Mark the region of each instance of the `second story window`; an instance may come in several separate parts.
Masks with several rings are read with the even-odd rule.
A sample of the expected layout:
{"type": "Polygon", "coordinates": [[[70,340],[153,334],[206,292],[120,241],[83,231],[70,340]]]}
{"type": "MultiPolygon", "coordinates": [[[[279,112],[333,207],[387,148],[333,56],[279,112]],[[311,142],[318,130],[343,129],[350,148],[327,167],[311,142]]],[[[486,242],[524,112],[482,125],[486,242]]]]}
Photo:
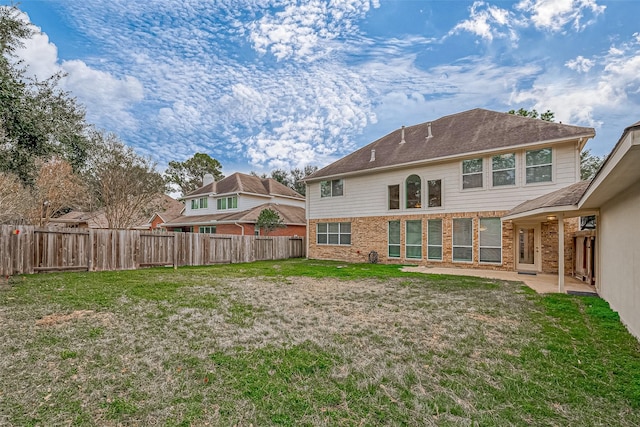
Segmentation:
{"type": "Polygon", "coordinates": [[[344,184],[342,179],[337,179],[329,181],[320,181],[321,198],[328,197],[335,197],[343,195],[343,188],[344,184]]]}
{"type": "Polygon", "coordinates": [[[217,200],[217,209],[220,210],[234,209],[237,208],[237,196],[229,196],[231,197],[227,197],[219,198],[217,200]]]}
{"type": "Polygon", "coordinates": [[[462,163],[462,173],[463,189],[479,188],[483,188],[483,159],[481,158],[476,159],[464,160],[462,163]]]}
{"type": "Polygon", "coordinates": [[[526,183],[552,182],[552,148],[545,148],[545,149],[526,151],[526,183]]]}
{"type": "Polygon", "coordinates": [[[495,186],[515,185],[515,169],[516,165],[515,154],[507,154],[497,155],[492,157],[492,185],[495,186]]]}
{"type": "Polygon", "coordinates": [[[389,185],[388,188],[388,209],[392,210],[396,209],[400,209],[400,185],[389,185]]]}
{"type": "Polygon", "coordinates": [[[406,181],[406,208],[421,208],[421,178],[417,175],[410,175],[406,181]]]}
{"type": "Polygon", "coordinates": [[[428,207],[442,207],[442,191],[441,180],[428,180],[427,183],[427,193],[428,207]]]}
{"type": "Polygon", "coordinates": [[[205,196],[205,198],[196,199],[192,199],[191,202],[191,209],[193,210],[200,209],[204,209],[208,207],[208,200],[205,196]]]}

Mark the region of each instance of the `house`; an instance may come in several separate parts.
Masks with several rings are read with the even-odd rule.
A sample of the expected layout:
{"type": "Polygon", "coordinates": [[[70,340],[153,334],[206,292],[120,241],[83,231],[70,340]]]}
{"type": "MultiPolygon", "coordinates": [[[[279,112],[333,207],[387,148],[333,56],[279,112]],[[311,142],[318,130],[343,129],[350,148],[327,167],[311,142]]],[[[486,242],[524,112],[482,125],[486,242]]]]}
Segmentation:
{"type": "Polygon", "coordinates": [[[594,266],[594,282],[599,295],[609,302],[612,308],[618,312],[622,321],[635,336],[640,338],[640,168],[640,121],[625,129],[621,137],[592,181],[588,183],[559,190],[547,196],[528,201],[517,207],[503,219],[511,221],[539,224],[548,216],[562,218],[595,215],[596,231],[589,241],[592,259],[594,266]]]}
{"type": "Polygon", "coordinates": [[[580,152],[595,132],[593,128],[566,125],[481,109],[474,109],[424,123],[400,128],[316,172],[305,180],[307,185],[308,256],[319,259],[336,259],[354,262],[368,261],[371,256],[384,263],[408,263],[421,265],[512,270],[526,272],[571,273],[573,252],[569,248],[570,234],[578,229],[579,219],[548,215],[537,221],[511,221],[503,218],[518,205],[580,182],[580,152]],[[567,240],[564,249],[558,242],[562,230],[567,240]]]}
{"type": "MultiPolygon", "coordinates": [[[[176,200],[165,194],[158,194],[149,205],[149,211],[145,213],[139,219],[133,229],[146,230],[160,230],[158,227],[159,223],[163,223],[180,215],[184,207],[183,203],[176,200]],[[150,211],[153,212],[149,218],[150,211]]],[[[72,211],[59,217],[49,219],[48,226],[67,228],[84,228],[103,229],[110,228],[103,208],[92,212],[76,211],[72,211]]]]}
{"type": "Polygon", "coordinates": [[[269,235],[306,236],[305,197],[273,179],[265,178],[239,173],[235,173],[216,182],[210,174],[206,176],[202,187],[184,196],[185,210],[182,215],[164,223],[162,227],[170,231],[181,231],[241,235],[257,235],[264,234],[264,230],[256,229],[256,222],[262,209],[271,209],[277,212],[286,227],[274,230],[269,235]]]}

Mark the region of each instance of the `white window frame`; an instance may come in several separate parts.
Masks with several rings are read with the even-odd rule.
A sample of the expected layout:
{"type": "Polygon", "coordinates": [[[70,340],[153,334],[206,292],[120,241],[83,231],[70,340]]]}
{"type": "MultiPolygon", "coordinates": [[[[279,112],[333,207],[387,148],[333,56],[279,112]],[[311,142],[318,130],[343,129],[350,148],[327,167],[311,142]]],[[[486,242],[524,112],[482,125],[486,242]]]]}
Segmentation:
{"type": "Polygon", "coordinates": [[[442,208],[443,206],[443,180],[441,179],[432,179],[426,181],[426,189],[427,209],[431,209],[442,208]],[[440,204],[436,206],[431,206],[430,191],[430,182],[440,181],[440,192],[439,196],[440,200],[440,204]]]}
{"type": "Polygon", "coordinates": [[[524,154],[524,162],[525,168],[524,175],[524,180],[526,185],[535,185],[540,184],[553,183],[555,174],[554,167],[554,151],[552,147],[543,148],[531,150],[526,150],[524,154]],[[527,157],[528,153],[539,151],[543,150],[549,150],[551,159],[550,163],[530,165],[527,164],[527,157]],[[540,168],[543,167],[549,167],[551,172],[550,180],[540,181],[536,181],[528,182],[528,174],[527,172],[531,169],[540,168]]]}
{"type": "Polygon", "coordinates": [[[321,245],[330,245],[351,246],[351,222],[320,222],[316,224],[316,244],[321,245]],[[330,236],[334,235],[337,235],[337,243],[330,242],[330,236]],[[325,242],[321,242],[319,236],[325,236],[325,242]],[[337,232],[330,229],[334,228],[337,223],[337,232]],[[321,231],[320,228],[325,228],[325,231],[321,231]],[[343,229],[348,229],[348,231],[343,231],[343,229]]]}
{"type": "Polygon", "coordinates": [[[423,233],[422,226],[422,219],[416,220],[405,220],[405,259],[423,259],[423,250],[422,245],[423,241],[422,234],[423,233]],[[409,243],[409,232],[408,228],[410,223],[420,223],[420,234],[417,240],[418,244],[409,243]],[[409,256],[410,248],[420,248],[420,252],[419,256],[409,256]]]}
{"type": "Polygon", "coordinates": [[[486,264],[492,264],[501,265],[502,263],[503,252],[502,245],[502,223],[499,217],[487,217],[485,218],[480,218],[479,221],[478,233],[479,251],[478,257],[479,263],[486,264]],[[491,245],[483,245],[482,233],[487,230],[483,230],[483,223],[488,221],[497,221],[499,228],[499,235],[500,241],[499,246],[491,245]],[[483,249],[499,249],[500,253],[500,257],[499,261],[484,261],[482,258],[483,249]]]}
{"type": "Polygon", "coordinates": [[[401,220],[392,220],[388,222],[388,243],[387,254],[388,258],[395,259],[401,258],[401,234],[402,230],[401,225],[401,220]],[[397,224],[397,243],[391,243],[391,223],[397,224]],[[397,247],[397,255],[391,255],[390,247],[397,247]]]}
{"type": "Polygon", "coordinates": [[[199,231],[200,233],[215,234],[216,232],[216,227],[215,225],[213,226],[199,226],[199,231]]]}
{"type": "Polygon", "coordinates": [[[193,199],[191,201],[191,208],[192,210],[205,209],[208,207],[208,198],[206,197],[201,197],[203,198],[193,199]]]}
{"type": "Polygon", "coordinates": [[[491,157],[491,183],[492,187],[504,187],[515,186],[517,181],[516,167],[517,163],[517,158],[515,153],[503,153],[505,154],[496,155],[491,157]],[[494,159],[497,157],[502,157],[507,155],[512,156],[513,160],[513,167],[509,168],[495,169],[494,166],[494,159]],[[510,171],[513,170],[513,183],[505,184],[496,184],[495,179],[495,172],[501,172],[510,171]]]}
{"type": "Polygon", "coordinates": [[[479,190],[484,188],[484,175],[485,167],[483,158],[474,158],[472,159],[467,159],[462,161],[461,166],[462,175],[461,176],[461,186],[462,190],[479,190]],[[472,187],[465,187],[464,180],[465,176],[472,176],[475,175],[479,175],[481,178],[481,185],[472,187]],[[480,172],[469,172],[465,173],[465,162],[477,161],[480,160],[481,168],[480,172]]]}
{"type": "Polygon", "coordinates": [[[474,224],[473,218],[452,218],[452,262],[463,263],[473,263],[474,253],[473,255],[474,235],[474,224]],[[470,231],[471,241],[470,245],[455,245],[456,236],[455,231],[455,226],[456,222],[462,220],[471,222],[471,229],[470,231]],[[471,248],[471,259],[455,259],[455,248],[471,248]]]}
{"type": "Polygon", "coordinates": [[[321,198],[325,198],[338,197],[344,196],[344,179],[335,179],[333,180],[328,180],[320,181],[320,194],[321,198]],[[335,191],[340,187],[340,191],[335,191]]]}
{"type": "Polygon", "coordinates": [[[217,210],[224,210],[237,209],[238,198],[237,195],[235,196],[231,196],[221,197],[216,199],[216,206],[217,210]],[[223,207],[223,203],[224,201],[224,205],[223,207]]]}
{"type": "Polygon", "coordinates": [[[440,218],[436,218],[432,219],[427,219],[427,261],[443,261],[443,220],[440,218]],[[440,244],[433,244],[430,238],[431,234],[430,229],[431,229],[430,225],[435,223],[439,223],[440,227],[440,244]],[[440,257],[436,258],[430,256],[430,248],[440,248],[440,257]]]}
{"type": "Polygon", "coordinates": [[[395,211],[395,210],[399,210],[401,206],[401,185],[399,184],[390,184],[392,185],[388,185],[387,196],[387,209],[395,211]],[[397,207],[391,207],[391,190],[392,186],[397,188],[398,198],[397,203],[397,207]]]}
{"type": "Polygon", "coordinates": [[[405,179],[404,183],[405,205],[405,209],[418,209],[422,208],[423,192],[423,184],[422,186],[423,179],[417,174],[411,174],[405,179]],[[417,202],[415,206],[409,206],[409,203],[415,199],[409,197],[409,187],[408,189],[409,182],[409,178],[417,176],[418,181],[414,181],[420,186],[417,192],[417,202]]]}

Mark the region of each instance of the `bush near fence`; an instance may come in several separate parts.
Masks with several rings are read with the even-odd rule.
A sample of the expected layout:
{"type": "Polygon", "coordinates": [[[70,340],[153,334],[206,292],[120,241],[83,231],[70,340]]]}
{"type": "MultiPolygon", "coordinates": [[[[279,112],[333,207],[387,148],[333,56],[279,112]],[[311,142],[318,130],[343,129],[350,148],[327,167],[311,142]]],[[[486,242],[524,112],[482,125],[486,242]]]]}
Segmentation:
{"type": "Polygon", "coordinates": [[[156,233],[138,230],[84,229],[51,229],[22,226],[0,225],[0,276],[5,277],[13,275],[52,271],[87,271],[128,270],[154,266],[192,266],[225,263],[234,263],[306,257],[306,245],[303,237],[273,236],[243,236],[196,233],[156,233]]]}

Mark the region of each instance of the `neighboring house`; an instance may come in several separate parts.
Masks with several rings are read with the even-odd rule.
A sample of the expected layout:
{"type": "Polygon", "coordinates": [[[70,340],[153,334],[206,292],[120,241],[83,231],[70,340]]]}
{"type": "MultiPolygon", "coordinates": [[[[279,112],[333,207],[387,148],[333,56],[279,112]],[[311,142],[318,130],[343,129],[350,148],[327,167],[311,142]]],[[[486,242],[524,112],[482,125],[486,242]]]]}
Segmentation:
{"type": "MultiPolygon", "coordinates": [[[[149,205],[155,212],[149,217],[141,217],[133,229],[146,230],[161,230],[158,225],[179,216],[184,208],[183,203],[172,198],[164,194],[159,194],[149,205]]],[[[59,217],[50,219],[48,226],[68,228],[85,228],[104,229],[108,228],[108,222],[103,209],[90,212],[78,211],[72,211],[59,217]]]]}
{"type": "Polygon", "coordinates": [[[308,254],[309,258],[367,261],[370,253],[375,250],[379,262],[512,270],[527,272],[571,272],[572,250],[565,251],[566,262],[558,262],[558,230],[563,229],[568,233],[578,229],[578,218],[558,221],[558,217],[545,217],[543,221],[521,222],[504,221],[503,217],[517,205],[580,181],[580,153],[587,141],[595,136],[595,129],[550,122],[481,109],[473,109],[414,126],[402,127],[307,177],[308,254]]]}
{"type": "Polygon", "coordinates": [[[262,178],[240,173],[235,173],[217,182],[209,175],[205,177],[204,186],[184,196],[185,210],[181,216],[161,225],[171,231],[181,231],[241,235],[262,235],[265,231],[256,229],[256,222],[261,211],[268,208],[277,212],[282,219],[286,227],[274,230],[269,235],[292,236],[306,236],[305,198],[290,188],[270,178],[262,178]]]}
{"type": "MultiPolygon", "coordinates": [[[[640,338],[640,121],[624,130],[623,134],[598,172],[591,182],[563,189],[544,197],[529,201],[516,208],[504,218],[516,222],[539,224],[548,216],[562,218],[591,215],[596,215],[595,246],[593,253],[595,281],[598,294],[610,303],[611,307],[619,313],[621,319],[635,336],[640,338]]],[[[562,278],[558,279],[562,286],[562,278]]]]}

